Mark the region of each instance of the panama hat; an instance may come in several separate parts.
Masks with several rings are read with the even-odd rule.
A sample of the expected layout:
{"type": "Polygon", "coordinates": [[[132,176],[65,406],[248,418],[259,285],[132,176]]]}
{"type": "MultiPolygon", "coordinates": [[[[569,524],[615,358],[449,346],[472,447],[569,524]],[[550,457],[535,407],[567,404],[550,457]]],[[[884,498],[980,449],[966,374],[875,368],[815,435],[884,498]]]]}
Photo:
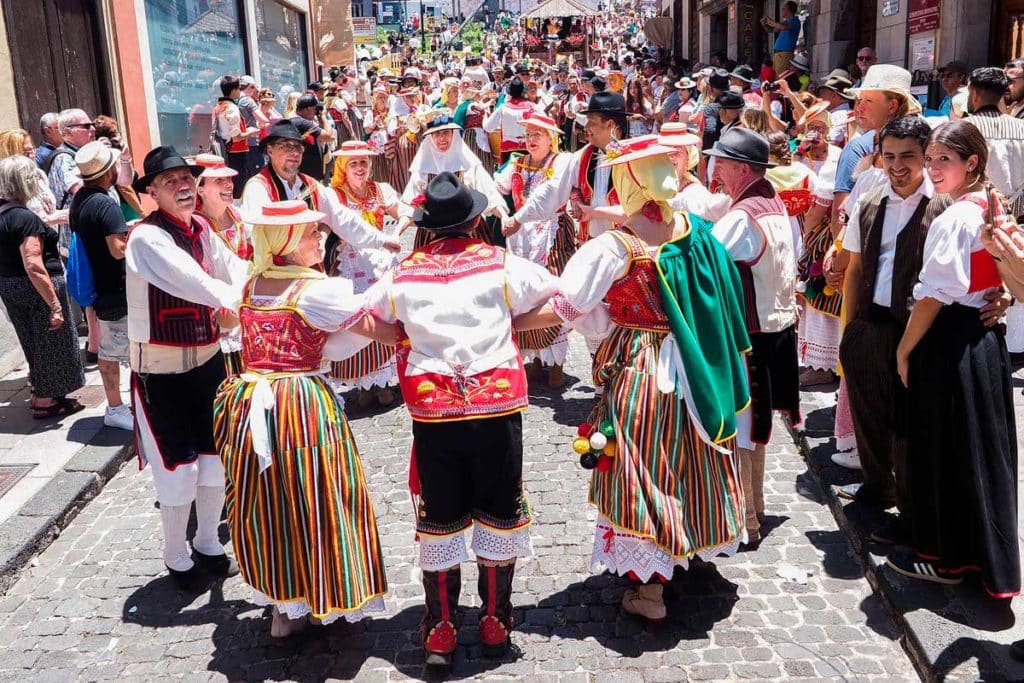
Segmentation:
{"type": "Polygon", "coordinates": [[[666,155],[674,152],[676,148],[660,144],[658,135],[650,134],[611,143],[605,151],[605,160],[599,164],[599,168],[603,168],[635,161],[643,158],[660,155],[666,155]]]}
{"type": "Polygon", "coordinates": [[[252,225],[286,226],[307,224],[319,222],[325,217],[324,213],[310,209],[304,201],[297,199],[269,203],[252,209],[242,215],[243,222],[252,225]]]}
{"type": "Polygon", "coordinates": [[[909,99],[913,97],[910,92],[912,81],[912,76],[910,72],[898,66],[887,64],[877,64],[870,67],[864,76],[861,86],[850,91],[853,95],[858,96],[864,91],[884,91],[900,95],[909,99]]]}
{"type": "Polygon", "coordinates": [[[195,165],[199,166],[203,169],[200,178],[219,178],[232,177],[238,175],[237,171],[227,166],[225,160],[221,157],[214,154],[204,153],[195,156],[192,161],[195,165]]]}
{"type": "Polygon", "coordinates": [[[790,68],[805,72],[809,71],[809,61],[807,55],[801,54],[793,57],[790,62],[790,68]]]}
{"type": "Polygon", "coordinates": [[[108,172],[114,167],[121,155],[121,151],[108,145],[101,141],[93,141],[84,145],[75,153],[74,160],[77,165],[82,181],[90,181],[96,179],[108,172]]]}

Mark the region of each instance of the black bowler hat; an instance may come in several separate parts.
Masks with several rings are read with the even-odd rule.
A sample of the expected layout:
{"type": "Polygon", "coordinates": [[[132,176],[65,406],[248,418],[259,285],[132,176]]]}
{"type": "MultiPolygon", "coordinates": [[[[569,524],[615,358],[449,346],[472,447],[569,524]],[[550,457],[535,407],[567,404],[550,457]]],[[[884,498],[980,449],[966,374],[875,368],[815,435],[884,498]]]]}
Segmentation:
{"type": "Polygon", "coordinates": [[[530,68],[526,64],[520,63],[515,66],[514,73],[518,75],[529,75],[531,72],[530,68]]]}
{"type": "Polygon", "coordinates": [[[731,74],[726,70],[722,68],[714,68],[708,78],[707,82],[709,86],[718,90],[729,90],[731,74]]]}
{"type": "Polygon", "coordinates": [[[749,66],[745,64],[741,64],[734,69],[731,74],[731,77],[742,81],[749,84],[755,80],[755,74],[753,69],[749,66]]]}
{"type": "Polygon", "coordinates": [[[413,199],[415,208],[413,218],[416,225],[427,230],[440,233],[462,226],[476,218],[486,209],[488,201],[485,195],[464,185],[455,175],[449,172],[441,172],[429,183],[422,198],[413,199]]]}
{"type": "Polygon", "coordinates": [[[264,152],[269,144],[282,140],[292,140],[303,143],[306,142],[300,134],[295,124],[286,118],[271,125],[265,138],[259,142],[259,149],[264,152]]]}
{"type": "Polygon", "coordinates": [[[579,112],[585,114],[594,113],[625,114],[626,110],[624,97],[618,93],[610,91],[601,91],[595,93],[590,99],[587,108],[579,112]]]}
{"type": "Polygon", "coordinates": [[[724,133],[712,149],[703,151],[705,155],[731,160],[768,168],[778,166],[769,160],[769,144],[766,138],[746,128],[732,128],[724,133]]]}
{"type": "Polygon", "coordinates": [[[722,109],[733,110],[741,110],[746,106],[741,94],[728,90],[719,95],[717,102],[722,109]]]}
{"type": "Polygon", "coordinates": [[[135,192],[144,193],[148,187],[157,176],[164,172],[180,168],[188,168],[194,177],[198,177],[204,170],[201,166],[190,164],[179,154],[173,146],[158,146],[145,155],[143,166],[144,175],[135,180],[132,185],[135,192]]]}
{"type": "Polygon", "coordinates": [[[596,74],[594,70],[590,69],[584,69],[581,74],[581,78],[588,81],[593,78],[594,78],[596,74]]]}

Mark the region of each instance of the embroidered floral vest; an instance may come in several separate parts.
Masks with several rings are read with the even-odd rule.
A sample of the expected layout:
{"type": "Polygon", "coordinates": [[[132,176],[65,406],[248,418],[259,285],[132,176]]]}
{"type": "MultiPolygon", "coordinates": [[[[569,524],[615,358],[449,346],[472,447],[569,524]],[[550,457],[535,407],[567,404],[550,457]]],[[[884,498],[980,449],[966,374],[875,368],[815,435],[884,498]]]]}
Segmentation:
{"type": "Polygon", "coordinates": [[[297,307],[297,300],[308,280],[297,280],[290,287],[283,301],[264,306],[253,303],[254,278],[248,282],[239,313],[242,342],[242,359],[244,368],[248,371],[263,373],[292,373],[315,372],[320,369],[328,334],[308,323],[297,307]]]}
{"type": "Polygon", "coordinates": [[[509,303],[506,292],[505,251],[476,239],[440,239],[416,250],[397,266],[393,281],[392,306],[410,336],[401,340],[396,354],[401,392],[412,419],[429,422],[452,421],[508,414],[524,409],[528,403],[526,378],[519,353],[513,341],[509,303]],[[417,346],[418,335],[426,336],[455,319],[467,318],[467,324],[444,343],[447,358],[462,356],[470,358],[466,363],[457,363],[423,353],[417,346]]]}
{"type": "Polygon", "coordinates": [[[627,250],[629,262],[626,274],[613,283],[605,296],[605,300],[609,305],[609,312],[612,322],[618,327],[666,332],[670,331],[669,323],[663,308],[658,281],[657,265],[648,253],[645,243],[634,235],[618,230],[609,231],[627,250]]]}

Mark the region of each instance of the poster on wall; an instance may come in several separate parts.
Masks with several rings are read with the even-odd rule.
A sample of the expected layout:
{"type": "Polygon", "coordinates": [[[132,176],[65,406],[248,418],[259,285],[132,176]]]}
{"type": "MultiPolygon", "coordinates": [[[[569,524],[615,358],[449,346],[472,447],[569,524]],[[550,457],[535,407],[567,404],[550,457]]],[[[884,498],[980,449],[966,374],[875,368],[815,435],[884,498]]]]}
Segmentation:
{"type": "Polygon", "coordinates": [[[920,72],[931,72],[935,67],[935,35],[932,33],[928,35],[915,35],[910,42],[910,57],[911,71],[915,73],[920,72]]]}
{"type": "Polygon", "coordinates": [[[909,0],[907,26],[908,36],[938,29],[940,21],[940,8],[941,0],[909,0]]]}
{"type": "Polygon", "coordinates": [[[303,91],[311,79],[309,78],[304,16],[297,11],[287,8],[274,0],[256,0],[257,46],[259,57],[261,86],[269,88],[275,92],[282,107],[290,91],[303,91]]]}
{"type": "Polygon", "coordinates": [[[218,82],[221,76],[228,74],[242,75],[245,62],[237,5],[233,0],[194,0],[184,3],[173,0],[143,0],[160,138],[161,144],[174,146],[183,154],[194,154],[209,147],[213,105],[221,94],[218,82]]]}

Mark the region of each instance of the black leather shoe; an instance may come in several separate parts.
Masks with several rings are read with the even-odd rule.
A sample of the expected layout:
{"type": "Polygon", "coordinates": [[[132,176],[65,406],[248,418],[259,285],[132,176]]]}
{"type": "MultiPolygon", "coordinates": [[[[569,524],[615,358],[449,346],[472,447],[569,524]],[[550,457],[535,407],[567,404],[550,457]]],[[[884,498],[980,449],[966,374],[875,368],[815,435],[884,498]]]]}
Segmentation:
{"type": "Polygon", "coordinates": [[[188,593],[201,593],[206,591],[209,586],[209,578],[199,565],[195,564],[190,570],[180,571],[167,567],[169,574],[179,589],[188,593]]]}
{"type": "Polygon", "coordinates": [[[194,549],[194,560],[198,566],[200,566],[210,575],[216,577],[229,577],[237,575],[239,572],[238,564],[226,554],[218,555],[206,555],[194,549]]]}

